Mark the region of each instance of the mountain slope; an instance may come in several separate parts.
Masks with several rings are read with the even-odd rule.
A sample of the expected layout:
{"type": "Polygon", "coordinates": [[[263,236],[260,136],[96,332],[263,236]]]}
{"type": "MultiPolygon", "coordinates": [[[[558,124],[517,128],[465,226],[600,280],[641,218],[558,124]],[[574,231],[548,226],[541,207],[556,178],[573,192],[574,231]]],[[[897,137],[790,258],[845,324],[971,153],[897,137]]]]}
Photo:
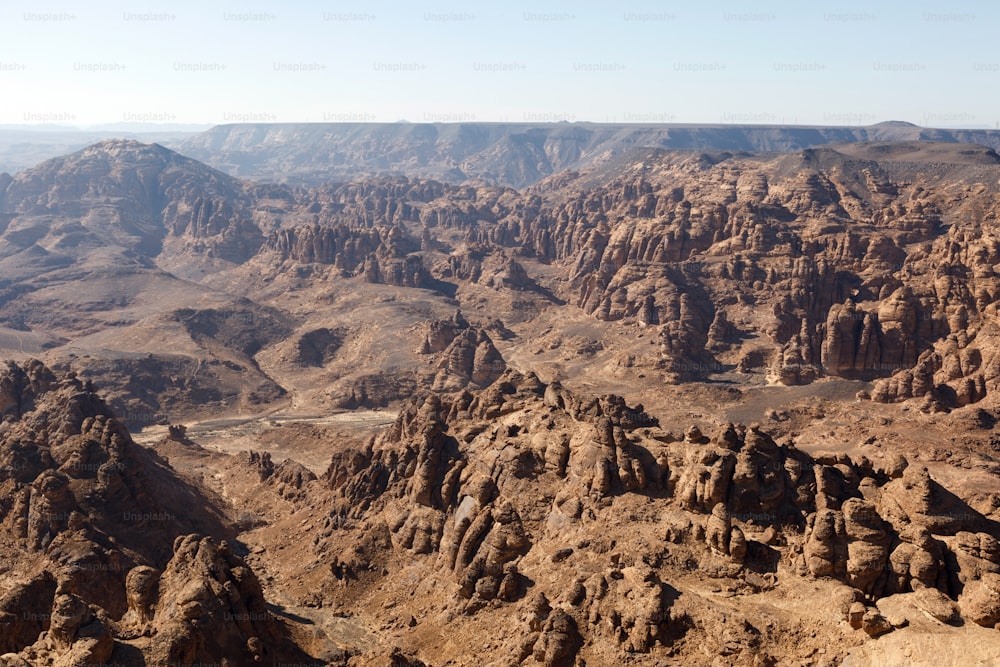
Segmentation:
{"type": "Polygon", "coordinates": [[[55,158],[17,174],[6,185],[0,199],[5,215],[2,229],[7,247],[1,254],[5,258],[36,247],[56,256],[79,259],[84,252],[113,249],[136,262],[159,255],[165,239],[187,237],[193,242],[208,243],[207,253],[237,262],[255,251],[261,234],[253,224],[246,185],[204,165],[154,144],[150,145],[130,140],[108,140],[67,156],[55,158]]]}

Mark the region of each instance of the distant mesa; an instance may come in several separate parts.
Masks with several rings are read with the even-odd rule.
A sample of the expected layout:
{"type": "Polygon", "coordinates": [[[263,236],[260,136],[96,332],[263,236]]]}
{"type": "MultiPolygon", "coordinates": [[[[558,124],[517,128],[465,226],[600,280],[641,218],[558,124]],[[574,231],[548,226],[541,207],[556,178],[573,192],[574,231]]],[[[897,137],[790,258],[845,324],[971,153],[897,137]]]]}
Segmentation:
{"type": "Polygon", "coordinates": [[[552,123],[303,123],[239,124],[219,126],[170,147],[236,177],[300,185],[316,185],[323,182],[342,182],[375,175],[398,174],[455,183],[472,181],[523,188],[563,171],[592,171],[637,147],[702,151],[789,153],[823,145],[879,141],[929,141],[976,144],[1000,149],[1000,130],[933,129],[893,120],[867,126],[845,126],[552,123]]]}
{"type": "Polygon", "coordinates": [[[872,127],[894,127],[919,128],[919,126],[913,123],[906,121],[892,120],[888,120],[890,121],[885,121],[872,125],[872,127]]]}

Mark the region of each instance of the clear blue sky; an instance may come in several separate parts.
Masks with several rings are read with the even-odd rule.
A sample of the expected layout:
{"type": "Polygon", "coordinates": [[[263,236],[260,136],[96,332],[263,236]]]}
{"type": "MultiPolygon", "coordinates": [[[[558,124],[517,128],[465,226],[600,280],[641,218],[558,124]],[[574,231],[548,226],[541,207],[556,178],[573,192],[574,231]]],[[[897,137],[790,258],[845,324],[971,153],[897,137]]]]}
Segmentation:
{"type": "Polygon", "coordinates": [[[904,4],[704,1],[655,3],[638,0],[595,2],[412,3],[394,2],[197,2],[71,3],[6,0],[0,8],[0,124],[52,122],[81,126],[132,121],[211,124],[244,120],[301,121],[515,121],[548,120],[717,123],[736,122],[859,125],[893,119],[940,127],[997,127],[1000,122],[1000,50],[995,48],[1000,12],[996,3],[966,1],[904,4]]]}

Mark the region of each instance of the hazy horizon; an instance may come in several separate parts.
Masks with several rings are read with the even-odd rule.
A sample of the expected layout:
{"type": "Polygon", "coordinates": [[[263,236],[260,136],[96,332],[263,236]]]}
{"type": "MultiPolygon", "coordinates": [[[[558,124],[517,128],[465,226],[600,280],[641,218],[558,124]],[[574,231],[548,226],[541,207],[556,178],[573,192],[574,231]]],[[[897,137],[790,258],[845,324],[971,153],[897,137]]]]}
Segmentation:
{"type": "Polygon", "coordinates": [[[971,2],[943,5],[925,1],[892,11],[852,1],[833,9],[780,2],[757,6],[727,1],[705,3],[693,8],[641,1],[618,4],[509,3],[501,7],[439,3],[411,6],[389,1],[332,8],[317,2],[210,9],[190,1],[133,8],[102,0],[80,10],[52,4],[38,8],[17,0],[0,10],[0,80],[7,102],[0,111],[0,124],[97,126],[127,123],[207,126],[244,122],[536,122],[576,121],[605,123],[863,126],[896,119],[926,127],[988,129],[1000,127],[1000,61],[991,46],[1000,10],[971,2]]]}
{"type": "Polygon", "coordinates": [[[519,125],[536,126],[565,124],[588,125],[603,125],[685,127],[769,127],[808,128],[817,127],[844,128],[867,127],[889,123],[908,123],[926,129],[959,130],[979,131],[984,130],[1000,130],[1000,127],[960,125],[921,126],[917,124],[893,119],[860,125],[853,125],[832,123],[827,125],[798,123],[773,124],[699,122],[681,123],[659,123],[588,121],[498,121],[491,120],[473,121],[412,121],[402,119],[395,121],[270,121],[239,123],[166,123],[162,124],[148,123],[100,123],[80,126],[39,123],[16,123],[0,124],[0,131],[51,132],[119,132],[152,133],[202,132],[220,126],[245,124],[278,125],[310,124],[321,125],[491,125],[519,125]]]}

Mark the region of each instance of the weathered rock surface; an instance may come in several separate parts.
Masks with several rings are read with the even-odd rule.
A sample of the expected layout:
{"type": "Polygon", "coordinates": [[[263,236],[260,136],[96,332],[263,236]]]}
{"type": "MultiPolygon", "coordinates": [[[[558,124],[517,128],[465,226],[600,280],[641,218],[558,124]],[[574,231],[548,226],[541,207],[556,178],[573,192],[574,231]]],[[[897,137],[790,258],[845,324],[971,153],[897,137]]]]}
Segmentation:
{"type": "Polygon", "coordinates": [[[116,227],[127,233],[114,235],[115,244],[129,238],[133,252],[156,255],[165,243],[178,242],[190,248],[230,262],[243,262],[258,251],[264,237],[254,219],[254,199],[265,192],[155,144],[148,145],[132,140],[107,140],[65,157],[51,160],[16,175],[5,187],[5,212],[13,215],[6,230],[33,226],[37,220],[47,217],[51,235],[70,239],[82,248],[109,241],[107,229],[116,227]]]}
{"type": "Polygon", "coordinates": [[[159,664],[181,663],[186,664],[211,663],[226,660],[249,664],[261,662],[272,663],[289,648],[280,624],[267,608],[259,582],[253,573],[225,542],[217,545],[211,538],[189,535],[176,538],[174,555],[165,568],[157,584],[158,594],[153,605],[139,603],[135,611],[140,616],[152,616],[147,632],[152,636],[148,650],[149,660],[159,664]]]}
{"type": "MultiPolygon", "coordinates": [[[[1000,563],[995,546],[996,523],[965,506],[960,506],[920,467],[896,461],[883,468],[842,455],[813,458],[789,444],[779,444],[757,426],[730,425],[711,436],[692,426],[683,437],[661,432],[652,419],[613,396],[587,401],[560,386],[509,370],[485,390],[417,401],[364,451],[335,458],[324,479],[333,492],[332,512],[341,531],[365,530],[384,524],[394,550],[428,558],[428,573],[443,573],[453,609],[478,617],[514,604],[526,624],[524,639],[506,646],[523,660],[565,665],[580,657],[642,654],[661,655],[700,622],[665,573],[676,565],[758,590],[770,590],[790,576],[835,580],[867,603],[843,612],[853,627],[874,638],[905,626],[904,620],[884,616],[873,604],[882,597],[906,595],[910,606],[948,624],[958,623],[966,607],[985,624],[990,618],[988,579],[1000,563]],[[642,531],[616,528],[624,516],[652,523],[642,531]]],[[[742,634],[719,650],[748,650],[754,642],[742,634]]]]}
{"type": "MultiPolygon", "coordinates": [[[[209,530],[223,538],[233,534],[205,492],[179,477],[160,456],[134,443],[130,435],[90,386],[73,377],[59,377],[38,361],[8,365],[0,371],[5,407],[0,429],[0,491],[0,524],[4,570],[24,572],[16,579],[5,578],[0,604],[1,652],[12,655],[5,664],[93,665],[116,662],[119,655],[142,655],[147,664],[217,662],[244,654],[249,663],[260,657],[267,664],[306,656],[288,638],[280,623],[268,615],[259,582],[248,567],[224,543],[217,547],[211,538],[182,537],[192,530],[209,530]]],[[[285,485],[306,479],[289,465],[269,468],[269,458],[261,466],[285,485]]]]}
{"type": "Polygon", "coordinates": [[[1000,571],[995,476],[997,360],[997,156],[989,149],[943,144],[837,146],[778,156],[636,149],[591,173],[561,173],[523,192],[480,183],[457,186],[402,176],[299,188],[242,184],[156,148],[113,141],[0,182],[0,338],[9,351],[58,357],[78,378],[27,361],[0,369],[0,557],[2,646],[29,663],[101,660],[299,662],[294,643],[333,664],[408,664],[475,661],[612,664],[702,660],[724,664],[841,662],[852,644],[888,646],[932,625],[950,638],[992,636],[994,579],[1000,571]],[[125,425],[171,424],[159,447],[178,467],[134,443],[125,425]],[[87,378],[111,380],[120,419],[95,394],[87,378]],[[386,409],[400,412],[394,424],[363,445],[386,409]],[[260,612],[265,588],[289,613],[260,612]],[[271,455],[309,448],[306,466],[271,455]],[[811,602],[837,599],[831,619],[811,602]]]}

